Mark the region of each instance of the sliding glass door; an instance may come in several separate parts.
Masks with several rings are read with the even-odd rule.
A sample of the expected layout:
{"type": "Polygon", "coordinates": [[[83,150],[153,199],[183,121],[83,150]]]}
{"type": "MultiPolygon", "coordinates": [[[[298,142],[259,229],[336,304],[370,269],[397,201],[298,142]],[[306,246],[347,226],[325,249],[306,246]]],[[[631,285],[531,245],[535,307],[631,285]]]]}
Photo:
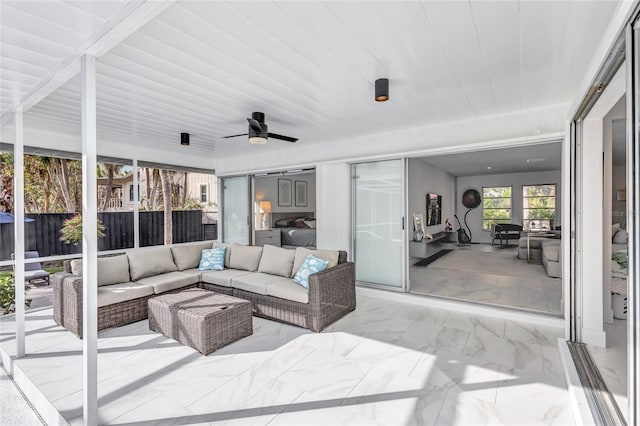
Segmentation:
{"type": "Polygon", "coordinates": [[[356,164],[352,166],[352,171],[354,194],[354,257],[356,268],[356,280],[360,282],[401,289],[403,288],[404,208],[404,159],[356,164]]]}
{"type": "Polygon", "coordinates": [[[223,190],[222,193],[222,241],[228,243],[235,243],[248,245],[250,241],[250,188],[248,176],[241,176],[237,177],[223,178],[221,180],[223,190]]]}

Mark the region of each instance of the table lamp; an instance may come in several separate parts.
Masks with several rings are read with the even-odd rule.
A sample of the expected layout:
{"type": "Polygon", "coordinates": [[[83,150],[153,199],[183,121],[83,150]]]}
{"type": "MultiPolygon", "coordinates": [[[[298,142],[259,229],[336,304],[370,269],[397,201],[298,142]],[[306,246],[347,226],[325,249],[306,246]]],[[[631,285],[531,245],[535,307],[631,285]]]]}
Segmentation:
{"type": "Polygon", "coordinates": [[[263,214],[262,219],[262,229],[270,229],[271,227],[271,218],[270,214],[272,210],[271,202],[266,200],[264,201],[260,201],[259,204],[259,212],[263,214]]]}

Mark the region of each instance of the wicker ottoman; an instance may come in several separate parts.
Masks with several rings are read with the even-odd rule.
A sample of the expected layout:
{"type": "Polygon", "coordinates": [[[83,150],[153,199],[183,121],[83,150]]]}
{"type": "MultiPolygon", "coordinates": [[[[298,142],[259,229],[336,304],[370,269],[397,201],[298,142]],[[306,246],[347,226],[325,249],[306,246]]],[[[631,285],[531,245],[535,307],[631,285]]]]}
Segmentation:
{"type": "Polygon", "coordinates": [[[189,289],[180,292],[153,297],[148,302],[148,310],[149,326],[151,330],[159,332],[206,355],[225,345],[252,334],[252,309],[251,302],[231,296],[216,293],[201,289],[189,289]]]}

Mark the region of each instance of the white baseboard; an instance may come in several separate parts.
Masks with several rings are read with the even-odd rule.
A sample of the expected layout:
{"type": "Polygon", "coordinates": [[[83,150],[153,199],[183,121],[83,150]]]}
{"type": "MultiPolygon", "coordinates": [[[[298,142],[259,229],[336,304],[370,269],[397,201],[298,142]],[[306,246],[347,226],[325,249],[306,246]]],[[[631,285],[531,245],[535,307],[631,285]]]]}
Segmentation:
{"type": "Polygon", "coordinates": [[[581,336],[583,343],[597,347],[606,348],[606,332],[603,330],[596,330],[587,328],[583,328],[581,336]]]}
{"type": "Polygon", "coordinates": [[[451,301],[439,298],[392,291],[381,290],[361,286],[357,288],[358,293],[366,296],[405,303],[409,303],[429,307],[451,311],[493,317],[522,322],[565,329],[565,319],[525,312],[520,312],[513,310],[495,307],[457,301],[451,301]]]}

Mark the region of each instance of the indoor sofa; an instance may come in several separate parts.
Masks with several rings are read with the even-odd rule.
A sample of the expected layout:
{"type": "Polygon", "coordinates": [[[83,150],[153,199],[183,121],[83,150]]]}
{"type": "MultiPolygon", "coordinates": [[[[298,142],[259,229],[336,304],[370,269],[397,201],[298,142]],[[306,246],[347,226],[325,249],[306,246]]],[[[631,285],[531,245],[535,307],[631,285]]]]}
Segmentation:
{"type": "Polygon", "coordinates": [[[562,249],[560,235],[560,231],[554,231],[555,237],[530,237],[524,236],[519,240],[518,249],[518,259],[534,261],[543,265],[548,276],[554,278],[561,278],[562,274],[562,249]],[[526,247],[529,243],[529,248],[526,247]]]}
{"type": "MultiPolygon", "coordinates": [[[[328,325],[355,309],[355,265],[346,261],[347,255],[344,251],[298,249],[292,250],[271,246],[226,245],[225,269],[220,271],[200,271],[198,267],[202,250],[224,245],[216,242],[208,241],[128,250],[123,254],[98,258],[98,330],[116,327],[148,318],[147,302],[150,298],[163,293],[179,291],[192,287],[199,287],[252,301],[254,315],[300,326],[318,332],[328,325]],[[292,278],[308,254],[327,260],[327,269],[309,276],[308,290],[293,282],[292,278]]],[[[65,271],[53,275],[54,296],[54,321],[82,338],[82,303],[83,285],[81,260],[65,261],[65,271]]]]}

